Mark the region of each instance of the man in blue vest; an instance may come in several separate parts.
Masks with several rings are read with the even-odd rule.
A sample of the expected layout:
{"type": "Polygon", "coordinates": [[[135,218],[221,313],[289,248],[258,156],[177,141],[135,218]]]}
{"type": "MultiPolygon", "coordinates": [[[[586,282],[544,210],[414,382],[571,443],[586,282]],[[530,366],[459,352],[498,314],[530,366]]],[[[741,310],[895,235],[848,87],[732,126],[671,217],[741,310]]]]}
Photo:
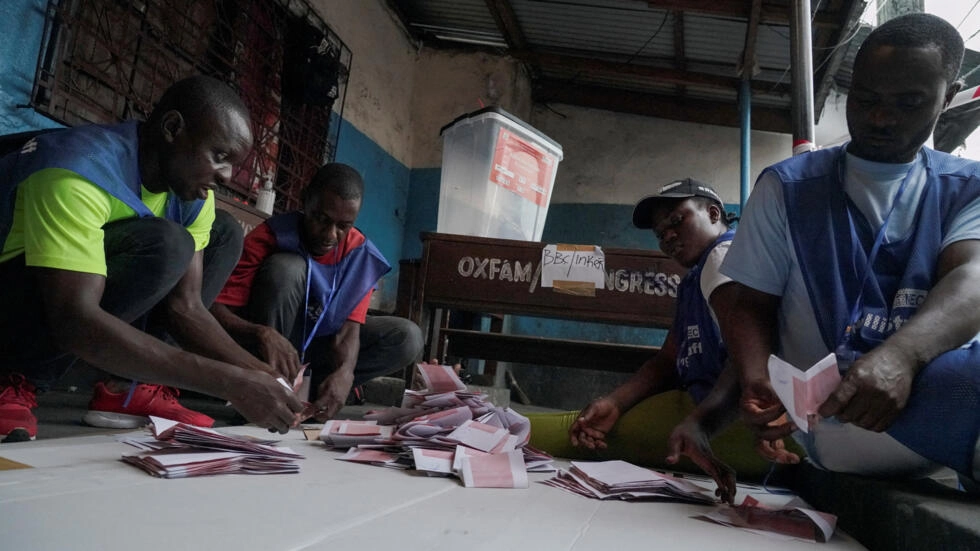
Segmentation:
{"type": "MultiPolygon", "coordinates": [[[[647,197],[638,202],[633,211],[633,224],[639,229],[652,229],[659,242],[660,249],[689,270],[678,287],[678,304],[674,322],[659,353],[644,363],[633,377],[607,395],[589,403],[569,429],[570,439],[574,445],[592,449],[607,447],[606,436],[624,414],[646,398],[674,389],[686,390],[698,405],[669,438],[670,462],[676,462],[681,454],[688,456],[718,483],[720,496],[726,501],[732,502],[735,489],[734,471],[712,453],[708,440],[737,417],[738,388],[734,370],[726,368],[728,355],[718,325],[718,318],[726,315],[734,301],[733,282],[718,270],[728,251],[734,232],[719,196],[711,186],[691,177],[663,186],[658,194],[647,197]]],[[[797,462],[798,457],[782,448],[780,441],[759,448],[770,458],[782,462],[797,462]]]]}
{"type": "Polygon", "coordinates": [[[308,363],[311,373],[316,419],[323,421],[333,416],[344,404],[353,385],[360,385],[370,379],[404,369],[407,365],[419,361],[423,343],[420,329],[408,320],[393,316],[367,316],[371,294],[378,280],[391,269],[379,250],[354,225],[362,204],[363,180],[354,168],[340,163],[330,163],[320,168],[302,193],[303,210],[274,216],[255,228],[245,239],[242,257],[211,310],[232,336],[282,372],[296,372],[308,363]]]}
{"type": "Polygon", "coordinates": [[[203,303],[212,301],[240,253],[241,231],[229,214],[214,210],[214,188],[230,178],[233,164],[242,159],[253,143],[246,108],[234,92],[218,80],[201,76],[181,80],[166,91],[145,123],[130,122],[107,126],[86,126],[42,134],[0,161],[0,342],[2,372],[0,379],[0,434],[9,440],[35,438],[35,389],[52,383],[77,359],[134,382],[98,383],[86,420],[100,426],[140,426],[150,414],[208,426],[211,418],[179,406],[173,385],[229,400],[249,421],[286,432],[302,405],[277,382],[270,367],[242,349],[225,333],[203,303]],[[143,331],[144,327],[160,327],[183,348],[177,348],[143,331]]]}
{"type": "Polygon", "coordinates": [[[950,24],[932,15],[910,14],[886,22],[872,32],[857,53],[846,111],[851,141],[846,145],[800,155],[766,169],[758,180],[722,271],[737,282],[739,292],[726,337],[741,378],[743,416],[764,439],[789,435],[796,427],[775,420],[784,412],[767,378],[767,357],[773,353],[802,370],[834,351],[843,380],[818,410],[822,419],[806,433],[795,433],[816,465],[836,472],[905,478],[925,476],[941,465],[955,469],[965,484],[980,477],[977,453],[980,424],[980,347],[976,342],[980,322],[980,163],[923,148],[940,114],[960,88],[957,78],[964,50],[962,38],[950,24]]]}

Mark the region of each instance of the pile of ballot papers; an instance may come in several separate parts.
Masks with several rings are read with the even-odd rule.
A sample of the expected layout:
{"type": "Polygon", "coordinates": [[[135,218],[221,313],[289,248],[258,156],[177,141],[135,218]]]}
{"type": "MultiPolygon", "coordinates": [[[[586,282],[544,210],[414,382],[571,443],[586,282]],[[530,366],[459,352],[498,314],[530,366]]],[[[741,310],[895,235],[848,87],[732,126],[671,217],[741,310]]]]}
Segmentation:
{"type": "MultiPolygon", "coordinates": [[[[632,501],[641,500],[674,500],[702,504],[712,504],[716,502],[710,490],[691,481],[637,466],[620,460],[592,462],[573,461],[568,471],[560,470],[556,476],[540,483],[592,498],[605,500],[612,499],[632,501]]],[[[794,495],[787,502],[777,505],[762,503],[750,494],[739,506],[718,505],[707,513],[695,515],[694,518],[741,529],[775,538],[826,542],[833,536],[837,520],[834,515],[814,510],[794,495]]],[[[766,498],[781,497],[766,495],[766,498]]]]}
{"type": "Polygon", "coordinates": [[[591,462],[572,461],[569,471],[561,470],[554,477],[541,483],[592,498],[607,500],[611,499],[632,501],[639,500],[676,500],[688,502],[710,504],[716,502],[713,494],[707,489],[688,480],[664,474],[619,460],[591,462]]]}
{"type": "Polygon", "coordinates": [[[148,436],[120,436],[118,441],[144,450],[140,453],[123,455],[122,461],[140,468],[152,475],[163,478],[180,478],[230,473],[253,474],[282,474],[299,472],[298,460],[304,457],[288,448],[274,446],[275,441],[258,439],[246,436],[225,434],[214,430],[151,416],[150,430],[152,434],[148,436]]]}
{"type": "Polygon", "coordinates": [[[494,407],[482,393],[468,391],[451,366],[419,363],[418,369],[426,389],[420,391],[406,390],[401,406],[366,414],[364,420],[333,420],[326,422],[318,437],[330,448],[348,449],[346,453],[337,459],[399,469],[414,469],[432,476],[457,476],[468,487],[526,488],[528,484],[527,471],[553,472],[552,457],[529,446],[530,424],[528,419],[509,408],[494,407]]]}
{"type": "Polygon", "coordinates": [[[765,505],[752,496],[746,496],[741,505],[733,507],[719,507],[709,513],[695,516],[695,518],[766,535],[771,538],[795,539],[819,542],[827,542],[835,532],[837,516],[815,510],[800,499],[794,496],[790,501],[779,506],[765,505]]]}

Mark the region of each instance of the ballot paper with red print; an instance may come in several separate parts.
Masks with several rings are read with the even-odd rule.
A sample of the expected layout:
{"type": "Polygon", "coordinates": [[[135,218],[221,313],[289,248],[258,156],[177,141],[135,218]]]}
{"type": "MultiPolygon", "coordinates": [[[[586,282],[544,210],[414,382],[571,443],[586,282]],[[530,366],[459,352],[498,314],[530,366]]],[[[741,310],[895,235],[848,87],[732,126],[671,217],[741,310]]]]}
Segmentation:
{"type": "Polygon", "coordinates": [[[464,458],[469,457],[486,456],[491,455],[487,452],[484,452],[463,446],[456,446],[452,468],[453,472],[459,473],[462,469],[462,462],[464,458]]]}
{"type": "Polygon", "coordinates": [[[214,430],[151,416],[150,428],[154,439],[161,443],[155,444],[145,438],[119,438],[121,442],[140,448],[144,453],[125,455],[120,460],[161,478],[180,478],[230,473],[253,474],[278,474],[295,473],[299,471],[299,464],[295,461],[304,457],[289,448],[274,446],[275,441],[221,433],[214,430]]]}
{"type": "Polygon", "coordinates": [[[446,439],[482,451],[489,452],[505,441],[509,434],[507,430],[503,428],[472,420],[467,420],[448,435],[446,439]]]}
{"type": "Polygon", "coordinates": [[[426,386],[425,390],[406,390],[400,407],[370,412],[359,422],[338,420],[328,421],[321,433],[321,439],[330,447],[350,447],[345,455],[337,459],[366,464],[399,468],[411,468],[430,476],[456,476],[468,486],[506,487],[510,488],[527,487],[527,471],[554,472],[553,458],[545,453],[527,446],[530,436],[530,421],[510,408],[495,407],[481,392],[468,391],[450,366],[420,364],[426,386]]]}
{"type": "Polygon", "coordinates": [[[446,365],[419,363],[417,367],[422,378],[425,388],[431,393],[439,393],[459,391],[465,391],[467,386],[458,378],[452,366],[446,365]]]}
{"type": "Polygon", "coordinates": [[[353,447],[349,449],[344,455],[337,458],[339,460],[373,465],[399,469],[407,469],[411,467],[411,463],[402,459],[400,454],[378,449],[365,449],[353,447]]]}
{"type": "Polygon", "coordinates": [[[261,457],[240,452],[196,451],[177,452],[175,449],[162,451],[123,456],[121,461],[135,466],[157,477],[170,479],[223,474],[290,474],[299,472],[299,466],[294,460],[280,457],[261,457]]]}
{"type": "Polygon", "coordinates": [[[835,515],[812,509],[803,501],[795,497],[787,503],[778,507],[766,506],[751,496],[746,496],[741,505],[732,507],[722,505],[710,513],[694,516],[693,518],[710,521],[727,526],[736,527],[775,538],[794,539],[818,542],[828,542],[835,531],[837,519],[835,515]]]}
{"type": "Polygon", "coordinates": [[[456,454],[454,450],[433,449],[417,447],[412,449],[413,458],[415,469],[430,474],[438,474],[447,476],[453,474],[453,462],[456,454]]]}
{"type": "Polygon", "coordinates": [[[361,444],[375,443],[388,440],[392,435],[394,427],[378,425],[376,421],[370,420],[329,420],[324,425],[320,432],[319,438],[328,446],[334,448],[347,448],[361,444]]]}
{"type": "Polygon", "coordinates": [[[244,435],[234,435],[222,433],[213,429],[201,427],[158,417],[150,416],[150,428],[157,439],[170,440],[188,447],[226,451],[236,451],[251,454],[258,456],[283,457],[294,459],[300,459],[304,457],[288,448],[274,446],[277,440],[260,439],[244,435]]]}
{"type": "Polygon", "coordinates": [[[510,452],[480,456],[463,456],[461,463],[461,475],[465,487],[492,488],[528,488],[528,479],[522,451],[514,450],[510,452]]]}
{"type": "Polygon", "coordinates": [[[693,482],[641,467],[619,460],[595,462],[573,461],[568,471],[560,470],[556,476],[541,483],[592,498],[603,500],[613,499],[630,501],[645,500],[662,500],[666,499],[709,504],[715,502],[715,498],[708,489],[693,482]]]}
{"type": "Polygon", "coordinates": [[[771,386],[781,401],[796,427],[806,433],[820,420],[818,409],[839,385],[841,381],[835,354],[830,353],[804,372],[774,355],[770,355],[768,365],[771,386]]]}
{"type": "Polygon", "coordinates": [[[554,464],[554,459],[550,454],[526,444],[522,449],[523,451],[525,464],[527,472],[556,472],[557,468],[554,464]]]}

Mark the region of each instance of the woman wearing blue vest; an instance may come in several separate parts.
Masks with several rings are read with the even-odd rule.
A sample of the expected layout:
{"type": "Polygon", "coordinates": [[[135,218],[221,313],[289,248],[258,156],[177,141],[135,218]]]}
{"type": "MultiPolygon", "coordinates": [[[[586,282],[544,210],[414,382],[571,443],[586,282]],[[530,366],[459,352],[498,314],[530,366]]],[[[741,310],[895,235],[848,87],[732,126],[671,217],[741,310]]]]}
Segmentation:
{"type": "Polygon", "coordinates": [[[391,269],[379,250],[354,225],[363,199],[363,180],[354,168],[339,162],[321,166],[303,192],[303,210],[274,216],[259,225],[246,237],[242,257],[211,310],[219,321],[238,340],[283,373],[297,373],[307,363],[312,373],[316,419],[323,421],[335,414],[344,404],[353,385],[359,385],[375,377],[402,370],[411,363],[419,361],[423,343],[420,329],[412,321],[394,316],[367,316],[371,294],[379,279],[391,269]]]}
{"type": "MultiPolygon", "coordinates": [[[[659,242],[660,249],[689,270],[678,288],[678,304],[674,322],[659,353],[644,364],[631,379],[606,396],[599,398],[584,408],[569,430],[572,444],[590,449],[607,448],[607,436],[623,415],[649,397],[676,389],[686,390],[698,405],[673,431],[668,442],[668,463],[676,463],[681,455],[687,456],[718,482],[721,499],[731,502],[734,496],[734,471],[712,453],[709,439],[737,417],[737,381],[731,369],[725,370],[727,355],[716,316],[724,316],[734,300],[732,281],[719,273],[718,269],[727,252],[734,233],[720,198],[711,186],[690,178],[664,185],[658,194],[642,199],[634,208],[633,223],[639,229],[652,229],[659,242]]],[[[769,450],[769,455],[784,462],[798,461],[798,457],[774,445],[769,450]]]]}
{"type": "Polygon", "coordinates": [[[774,395],[767,374],[767,359],[771,353],[804,370],[834,351],[843,380],[818,410],[823,418],[807,433],[794,433],[815,465],[833,471],[874,476],[909,478],[926,476],[942,465],[957,470],[966,486],[980,479],[980,347],[976,342],[980,321],[980,163],[923,148],[940,115],[962,84],[956,80],[964,50],[962,38],[951,24],[928,14],[911,14],[890,20],[874,30],[858,50],[846,112],[851,141],[846,145],[800,155],[766,169],[757,182],[722,272],[736,281],[741,291],[730,320],[729,346],[741,378],[743,416],[762,438],[788,436],[796,427],[774,421],[784,410],[774,395]]]}
{"type": "Polygon", "coordinates": [[[165,91],[146,123],[129,122],[108,126],[85,126],[42,134],[0,160],[0,346],[3,370],[0,377],[0,435],[20,439],[36,436],[35,389],[52,383],[77,359],[134,382],[99,383],[85,419],[92,425],[115,427],[141,426],[149,414],[210,427],[211,418],[179,406],[173,385],[229,400],[249,421],[286,432],[302,405],[271,376],[272,369],[234,343],[204,306],[216,295],[240,251],[241,231],[230,215],[214,211],[214,188],[230,178],[232,166],[243,158],[253,143],[246,107],[230,88],[214,78],[199,76],[182,80],[165,91]],[[158,327],[183,348],[174,347],[140,329],[158,327]]]}

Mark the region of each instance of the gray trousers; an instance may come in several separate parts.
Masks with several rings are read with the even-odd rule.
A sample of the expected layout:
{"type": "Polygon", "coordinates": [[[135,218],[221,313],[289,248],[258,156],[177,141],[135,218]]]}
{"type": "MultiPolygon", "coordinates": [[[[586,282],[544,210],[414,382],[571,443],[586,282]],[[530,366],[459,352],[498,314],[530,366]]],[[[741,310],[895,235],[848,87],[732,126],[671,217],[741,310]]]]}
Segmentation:
{"type": "MultiPolygon", "coordinates": [[[[297,350],[301,350],[304,330],[301,321],[304,308],[307,269],[306,260],[296,253],[277,253],[268,257],[260,267],[253,282],[248,304],[242,309],[242,315],[249,321],[273,327],[291,341],[297,350]]],[[[354,374],[354,386],[359,385],[376,377],[395,373],[420,360],[423,344],[421,331],[416,324],[406,319],[392,316],[368,316],[360,331],[360,348],[354,374]]],[[[333,335],[314,338],[304,356],[312,370],[312,388],[317,388],[319,382],[336,368],[333,362],[333,335]]]]}

